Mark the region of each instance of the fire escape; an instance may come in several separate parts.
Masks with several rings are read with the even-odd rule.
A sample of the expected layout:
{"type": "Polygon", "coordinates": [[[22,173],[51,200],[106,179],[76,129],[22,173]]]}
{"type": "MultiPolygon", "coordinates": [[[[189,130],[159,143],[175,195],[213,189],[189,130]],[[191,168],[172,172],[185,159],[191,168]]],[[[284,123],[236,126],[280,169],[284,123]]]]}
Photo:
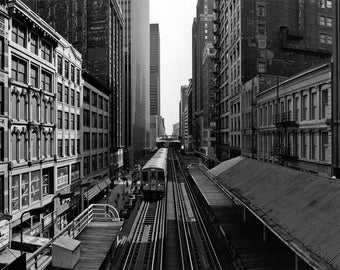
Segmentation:
{"type": "Polygon", "coordinates": [[[274,117],[274,123],[276,127],[276,130],[274,134],[274,140],[273,151],[272,155],[277,159],[279,165],[284,165],[288,162],[295,162],[298,158],[298,154],[295,142],[293,141],[295,137],[288,135],[298,128],[297,118],[296,114],[290,111],[284,111],[286,112],[277,113],[274,117]]]}
{"type": "Polygon", "coordinates": [[[221,83],[220,66],[221,65],[220,58],[221,51],[220,42],[220,0],[215,0],[213,5],[214,17],[214,28],[213,32],[214,36],[214,43],[213,43],[215,50],[215,63],[213,69],[215,80],[214,79],[215,97],[214,103],[215,107],[214,114],[213,118],[214,118],[216,124],[215,129],[216,143],[215,148],[216,146],[216,153],[218,160],[221,156],[221,152],[222,138],[221,134],[222,124],[220,116],[221,114],[221,104],[219,103],[221,99],[221,94],[220,83],[221,83]]]}

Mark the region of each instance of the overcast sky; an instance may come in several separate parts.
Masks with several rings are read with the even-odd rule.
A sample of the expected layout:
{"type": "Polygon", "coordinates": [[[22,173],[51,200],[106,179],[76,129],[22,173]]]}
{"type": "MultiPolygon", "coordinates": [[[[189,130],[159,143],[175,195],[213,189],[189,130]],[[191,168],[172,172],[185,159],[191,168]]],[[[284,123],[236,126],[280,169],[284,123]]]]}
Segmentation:
{"type": "Polygon", "coordinates": [[[191,60],[191,31],[193,19],[195,16],[195,12],[197,0],[150,0],[150,23],[158,23],[160,32],[161,68],[161,114],[165,119],[166,134],[172,134],[172,125],[179,122],[179,112],[180,90],[181,85],[187,85],[192,75],[191,60]]]}

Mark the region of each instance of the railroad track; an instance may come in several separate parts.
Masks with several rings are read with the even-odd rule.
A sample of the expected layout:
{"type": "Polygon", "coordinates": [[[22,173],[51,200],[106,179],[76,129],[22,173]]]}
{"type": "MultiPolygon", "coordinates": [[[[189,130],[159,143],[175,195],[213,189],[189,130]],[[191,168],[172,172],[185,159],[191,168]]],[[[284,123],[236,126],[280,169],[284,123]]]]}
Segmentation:
{"type": "Polygon", "coordinates": [[[163,200],[155,202],[142,202],[129,236],[126,240],[123,249],[125,251],[120,253],[120,262],[114,269],[121,269],[125,270],[132,269],[162,269],[162,265],[164,222],[165,205],[163,200]]]}
{"type": "MultiPolygon", "coordinates": [[[[178,248],[180,251],[180,258],[177,259],[181,262],[181,264],[173,265],[166,264],[166,269],[222,269],[203,221],[199,212],[191,191],[185,177],[176,154],[172,152],[169,159],[169,170],[172,172],[168,174],[172,176],[172,188],[174,199],[174,205],[177,222],[178,248]]],[[[165,258],[166,263],[170,259],[165,258]]],[[[166,254],[170,254],[169,253],[166,249],[166,254]]],[[[170,192],[171,188],[167,190],[170,192]]]]}

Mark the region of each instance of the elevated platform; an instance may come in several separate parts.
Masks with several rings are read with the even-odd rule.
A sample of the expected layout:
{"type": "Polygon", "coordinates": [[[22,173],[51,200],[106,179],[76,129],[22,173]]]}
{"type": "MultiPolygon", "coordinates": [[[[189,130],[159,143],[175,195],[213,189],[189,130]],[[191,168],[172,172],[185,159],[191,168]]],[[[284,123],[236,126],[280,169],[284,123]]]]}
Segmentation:
{"type": "Polygon", "coordinates": [[[52,267],[52,263],[51,248],[55,240],[62,236],[72,238],[80,241],[80,259],[73,269],[75,270],[86,269],[93,270],[108,269],[110,260],[111,259],[118,241],[118,235],[124,222],[120,221],[119,214],[113,206],[106,204],[92,204],[86,209],[53,238],[39,248],[32,254],[27,254],[26,264],[28,269],[52,269],[59,270],[59,268],[52,267]]]}
{"type": "Polygon", "coordinates": [[[279,240],[273,237],[267,237],[265,242],[261,234],[262,230],[261,225],[257,222],[255,218],[249,215],[244,220],[244,208],[237,202],[235,203],[219,186],[212,182],[208,175],[197,167],[189,169],[192,179],[201,194],[202,201],[209,210],[214,223],[219,229],[227,244],[229,255],[238,265],[244,269],[264,270],[295,269],[294,264],[294,254],[279,240]]]}
{"type": "Polygon", "coordinates": [[[113,254],[115,248],[117,244],[117,236],[121,229],[123,222],[97,222],[93,221],[75,238],[81,242],[80,247],[80,260],[77,264],[74,270],[89,270],[102,269],[102,265],[108,265],[109,261],[113,254]]]}
{"type": "MultiPolygon", "coordinates": [[[[256,245],[259,258],[276,251],[277,245],[272,246],[272,250],[266,250],[268,237],[279,240],[284,249],[279,258],[281,260],[286,256],[290,257],[291,252],[295,257],[295,269],[322,269],[340,269],[340,242],[336,235],[340,235],[340,229],[338,225],[340,218],[339,206],[340,202],[340,181],[306,173],[281,166],[241,157],[221,163],[210,171],[202,166],[193,166],[189,170],[193,179],[222,228],[236,250],[241,250],[237,242],[244,238],[244,248],[248,250],[256,241],[253,237],[262,236],[265,240],[263,245],[256,245]],[[247,227],[248,222],[253,223],[252,227],[247,227]],[[237,238],[231,235],[238,232],[237,238]],[[258,233],[252,236],[251,231],[258,233]]],[[[241,258],[243,253],[238,251],[241,258]]],[[[272,269],[270,268],[255,268],[259,269],[272,269]]]]}

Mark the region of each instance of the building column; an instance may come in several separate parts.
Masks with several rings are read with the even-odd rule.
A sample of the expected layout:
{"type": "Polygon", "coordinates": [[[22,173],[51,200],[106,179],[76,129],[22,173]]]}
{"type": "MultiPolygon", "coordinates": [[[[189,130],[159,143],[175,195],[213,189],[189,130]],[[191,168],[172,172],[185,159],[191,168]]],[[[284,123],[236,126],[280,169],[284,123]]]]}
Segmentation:
{"type": "Polygon", "coordinates": [[[340,74],[340,37],[339,33],[340,29],[340,5],[339,1],[333,1],[333,19],[334,23],[333,28],[333,53],[332,76],[331,106],[332,114],[332,175],[340,179],[340,154],[339,150],[340,142],[340,109],[338,105],[340,102],[340,94],[339,96],[340,88],[339,82],[340,74]]]}

